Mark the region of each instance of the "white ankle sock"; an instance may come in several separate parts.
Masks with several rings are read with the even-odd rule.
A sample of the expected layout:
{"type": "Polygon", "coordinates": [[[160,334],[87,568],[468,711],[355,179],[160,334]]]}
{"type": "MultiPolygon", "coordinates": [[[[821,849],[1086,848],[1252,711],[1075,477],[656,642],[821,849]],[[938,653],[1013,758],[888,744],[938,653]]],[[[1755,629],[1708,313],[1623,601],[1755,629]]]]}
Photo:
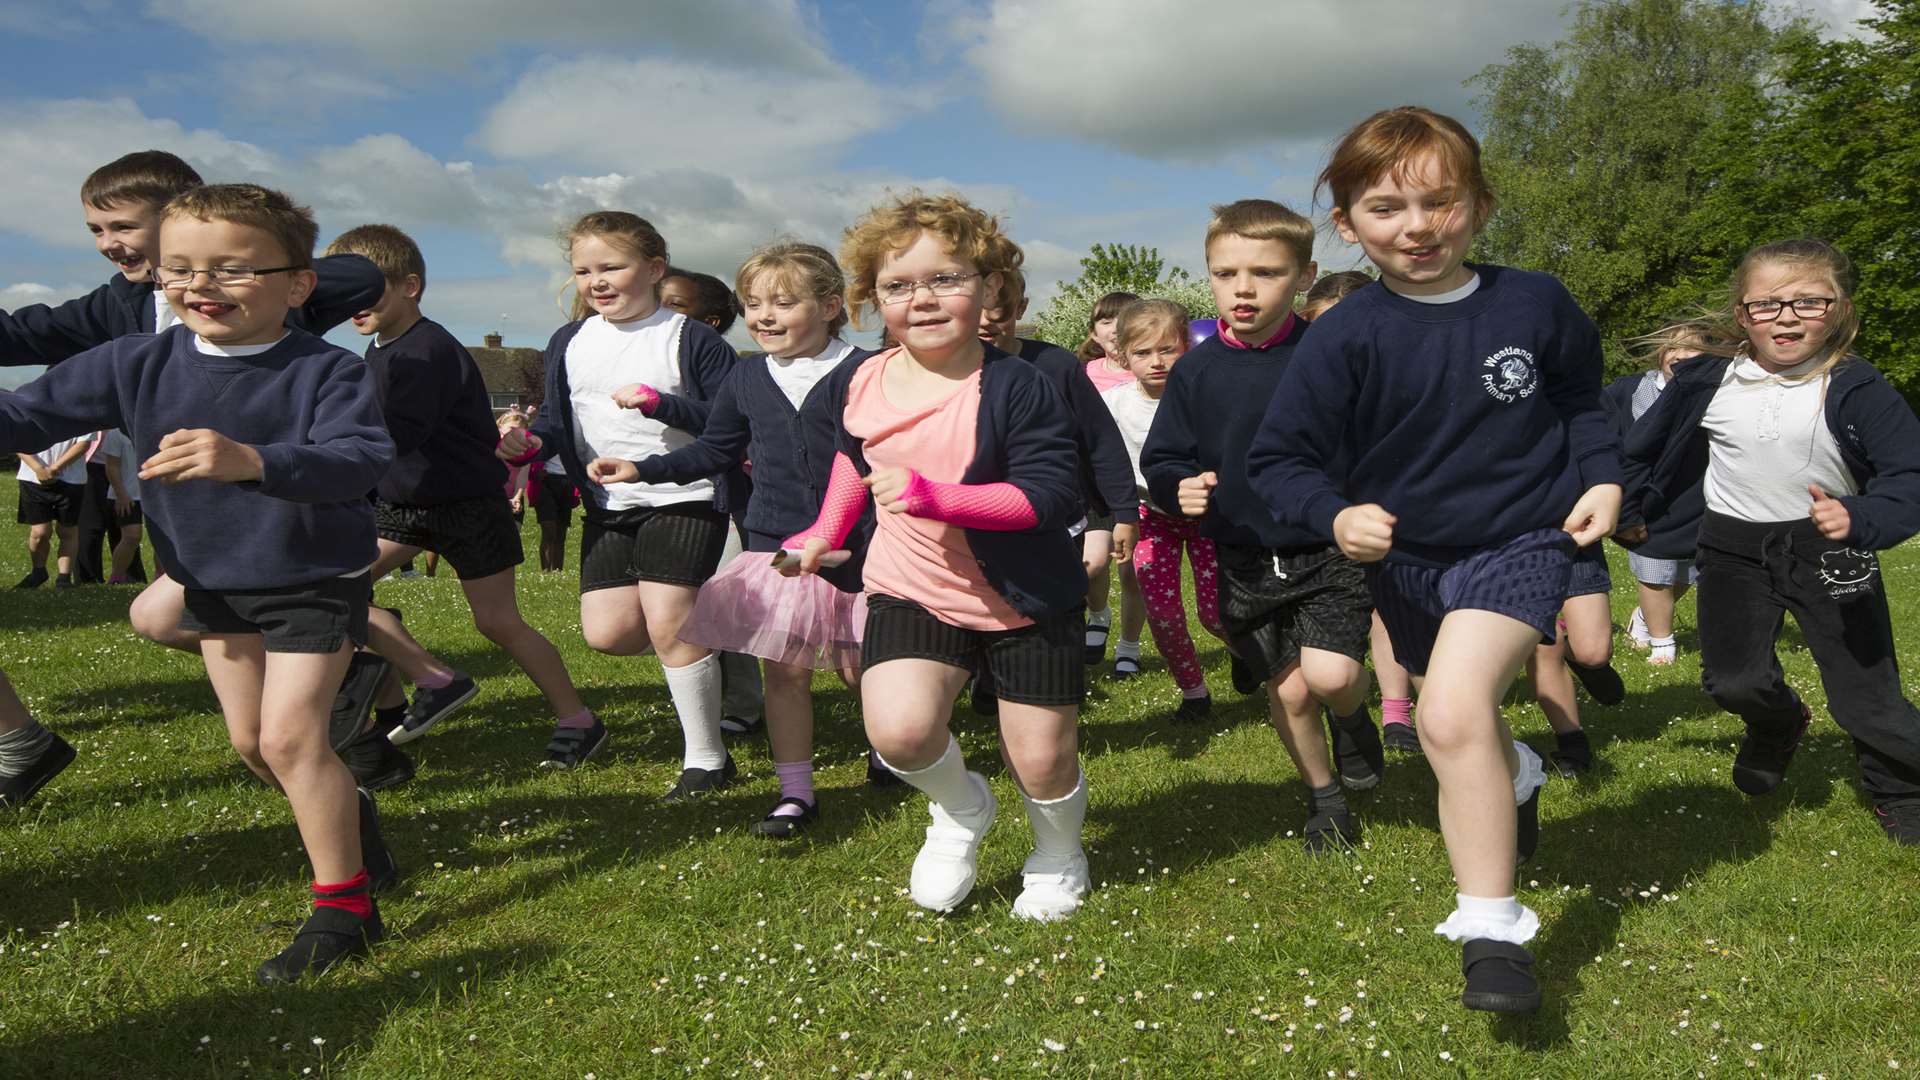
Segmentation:
{"type": "Polygon", "coordinates": [[[1670,636],[1663,638],[1648,638],[1651,649],[1650,659],[1670,661],[1674,660],[1677,655],[1676,637],[1670,636]]]}
{"type": "Polygon", "coordinates": [[[1022,795],[1034,835],[1035,851],[1043,856],[1068,857],[1081,853],[1081,836],[1088,805],[1088,789],[1083,772],[1072,791],[1056,799],[1038,800],[1022,795]]]}
{"type": "Polygon", "coordinates": [[[1131,641],[1121,638],[1115,646],[1115,659],[1124,657],[1139,660],[1140,656],[1141,644],[1137,639],[1131,641]]]}
{"type": "Polygon", "coordinates": [[[662,666],[670,696],[682,726],[685,743],[682,768],[719,769],[724,765],[727,755],[720,726],[721,710],[720,664],[717,656],[711,653],[700,661],[680,667],[662,666]]]}
{"type": "Polygon", "coordinates": [[[1516,896],[1496,897],[1474,897],[1457,893],[1457,907],[1447,920],[1435,927],[1435,933],[1456,942],[1463,942],[1474,939],[1487,939],[1521,945],[1532,939],[1538,931],[1539,923],[1537,914],[1517,901],[1516,896]]]}
{"type": "Polygon", "coordinates": [[[979,809],[979,791],[972,782],[959,747],[950,735],[946,751],[933,763],[920,770],[904,770],[882,758],[881,763],[910,785],[926,794],[931,801],[953,814],[967,814],[979,809]]]}

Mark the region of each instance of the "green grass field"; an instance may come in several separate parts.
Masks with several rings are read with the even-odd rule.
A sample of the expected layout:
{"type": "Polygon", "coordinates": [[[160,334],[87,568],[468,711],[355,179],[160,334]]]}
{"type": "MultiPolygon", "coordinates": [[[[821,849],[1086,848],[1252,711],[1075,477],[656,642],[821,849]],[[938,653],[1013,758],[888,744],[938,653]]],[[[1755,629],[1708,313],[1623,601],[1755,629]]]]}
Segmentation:
{"type": "MultiPolygon", "coordinates": [[[[866,789],[856,702],[833,681],[819,682],[823,819],[807,841],[783,847],[745,833],[778,792],[763,741],[734,746],[746,782],[695,807],[659,804],[678,771],[679,735],[655,661],[603,658],[581,644],[572,572],[521,576],[523,608],[559,645],[614,741],[592,766],[567,776],[535,772],[551,721],[534,687],[473,631],[452,578],[382,583],[422,641],[482,680],[481,697],[415,749],[421,774],[380,801],[406,880],[381,906],[392,936],[371,960],[289,989],[256,988],[252,968],[282,946],[306,908],[307,869],[284,801],[254,781],[233,756],[197,660],[137,641],[124,624],[129,589],[4,593],[0,661],[39,718],[76,744],[80,760],[24,811],[0,823],[0,1076],[737,1077],[1157,1076],[1901,1076],[1920,1069],[1920,1023],[1912,988],[1920,957],[1920,856],[1887,842],[1855,792],[1850,744],[1829,719],[1811,661],[1789,628],[1781,658],[1818,719],[1783,789],[1751,802],[1727,780],[1738,725],[1701,693],[1690,624],[1675,668],[1651,668],[1620,639],[1628,703],[1584,712],[1603,764],[1586,781],[1553,781],[1542,798],[1543,842],[1520,887],[1546,926],[1534,944],[1549,1002],[1536,1017],[1494,1020],[1459,1008],[1458,948],[1430,933],[1453,903],[1429,771],[1419,757],[1395,757],[1382,788],[1352,799],[1367,836],[1352,856],[1312,860],[1300,850],[1303,791],[1260,710],[1232,694],[1219,649],[1206,653],[1219,708],[1205,731],[1165,723],[1178,695],[1156,658],[1137,682],[1094,681],[1083,718],[1094,895],[1071,923],[1035,927],[1008,916],[1030,837],[988,725],[963,710],[955,730],[1002,800],[972,902],[946,918],[920,912],[905,896],[906,873],[928,818],[919,796],[866,789]]],[[[1912,590],[1920,553],[1909,546],[1885,560],[1903,640],[1918,641],[1912,590]]],[[[1545,749],[1547,727],[1520,687],[1509,710],[1517,731],[1545,749]]],[[[22,527],[0,549],[0,586],[26,572],[22,527]]]]}

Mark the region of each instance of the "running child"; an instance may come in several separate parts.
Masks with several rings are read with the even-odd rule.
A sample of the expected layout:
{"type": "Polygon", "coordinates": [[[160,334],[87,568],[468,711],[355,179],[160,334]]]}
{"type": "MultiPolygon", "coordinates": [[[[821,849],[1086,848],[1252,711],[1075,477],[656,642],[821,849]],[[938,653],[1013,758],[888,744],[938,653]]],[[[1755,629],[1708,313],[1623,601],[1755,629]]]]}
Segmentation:
{"type": "Polygon", "coordinates": [[[101,428],[124,427],[144,459],[141,472],[156,548],[184,591],[183,626],[195,635],[236,751],[257,775],[286,794],[314,873],[314,909],[290,945],[255,972],[261,982],[291,981],[367,951],[385,932],[372,894],[393,882],[398,871],[380,839],[376,811],[327,742],[328,709],[355,645],[365,638],[369,567],[378,552],[369,492],[393,459],[373,388],[362,360],[284,322],[314,289],[312,214],[277,192],[244,184],[201,187],[174,198],[162,212],[155,272],[180,323],[157,335],[132,336],[70,358],[16,392],[0,394],[0,446],[21,450],[101,428]]]}
{"type": "MultiPolygon", "coordinates": [[[[738,357],[708,325],[661,306],[659,284],[668,264],[667,242],[649,222],[631,213],[601,210],[581,217],[564,236],[574,275],[574,320],[558,330],[547,348],[544,405],[529,431],[508,430],[497,452],[510,463],[559,459],[584,498],[586,522],[581,554],[581,626],[588,647],[615,656],[658,655],[685,740],[682,776],[665,797],[674,802],[730,786],[737,771],[722,741],[719,665],[709,649],[679,639],[701,584],[713,575],[727,537],[727,514],[716,502],[719,478],[704,477],[683,485],[634,483],[604,486],[592,478],[586,464],[599,457],[635,461],[690,445],[705,426],[710,404],[738,357]]],[[[547,748],[546,767],[571,770],[605,746],[609,734],[599,718],[588,713],[562,720],[547,748]]]]}
{"type": "Polygon", "coordinates": [[[867,737],[890,769],[928,796],[932,823],[912,869],[909,894],[923,908],[945,912],[963,903],[974,885],[978,849],[997,813],[996,798],[982,776],[969,771],[948,728],[954,702],[973,670],[986,666],[997,682],[1003,754],[1036,837],[1014,916],[1042,921],[1068,918],[1081,904],[1091,884],[1081,839],[1088,789],[1077,759],[1077,715],[1084,692],[1083,579],[1067,527],[1082,516],[1072,419],[1044,374],[980,338],[983,307],[1001,293],[1003,272],[1018,269],[1018,249],[1004,240],[998,221],[958,197],[912,194],[874,209],[848,229],[842,251],[851,308],[872,303],[899,345],[860,362],[851,375],[829,487],[815,526],[788,540],[798,570],[816,573],[828,552],[843,548],[871,498],[880,512],[863,568],[868,608],[863,638],[861,690],[867,737]]]}
{"type": "Polygon", "coordinates": [[[742,302],[725,282],[713,275],[669,266],[661,282],[661,306],[681,313],[697,321],[704,322],[722,336],[726,335],[743,313],[742,302]]]}
{"type": "Polygon", "coordinates": [[[1515,859],[1529,856],[1537,840],[1537,794],[1546,774],[1535,752],[1514,740],[1499,710],[1507,686],[1536,646],[1554,641],[1577,550],[1612,532],[1620,497],[1619,449],[1598,402],[1602,358],[1598,332],[1559,282],[1547,275],[1465,262],[1467,248],[1494,206],[1474,138],[1457,121],[1422,108],[1403,107],[1375,113],[1342,136],[1316,185],[1330,193],[1333,223],[1381,271],[1380,286],[1360,289],[1318,319],[1283,381],[1251,451],[1253,480],[1273,511],[1367,565],[1367,580],[1398,660],[1421,684],[1419,736],[1439,784],[1439,819],[1459,893],[1456,911],[1435,931],[1463,945],[1464,1005],[1477,1010],[1522,1011],[1537,1008],[1541,997],[1524,944],[1537,932],[1539,918],[1514,896],[1515,859]]]}
{"type": "MultiPolygon", "coordinates": [[[[1129,292],[1112,291],[1099,298],[1090,314],[1088,336],[1077,352],[1095,389],[1103,394],[1110,389],[1134,381],[1128,359],[1121,354],[1117,343],[1117,319],[1122,308],[1140,298],[1129,292]]],[[[1129,551],[1116,551],[1113,562],[1117,564],[1121,590],[1121,635],[1116,647],[1114,671],[1117,677],[1124,678],[1140,672],[1139,639],[1149,614],[1129,551]]],[[[1090,574],[1087,622],[1088,664],[1096,666],[1103,662],[1106,640],[1111,628],[1110,595],[1112,576],[1105,562],[1090,574]]],[[[1131,444],[1129,449],[1137,472],[1137,444],[1131,444]]]]}
{"type": "MultiPolygon", "coordinates": [[[[1815,659],[1833,718],[1850,737],[1876,820],[1893,841],[1920,846],[1920,717],[1901,684],[1885,586],[1876,554],[1920,532],[1920,419],[1873,365],[1849,352],[1859,328],[1851,260],[1824,240],[1796,239],[1763,245],[1747,252],[1732,277],[1729,309],[1704,326],[1707,355],[1679,364],[1668,387],[1631,432],[1628,455],[1648,475],[1627,520],[1657,519],[1698,476],[1699,448],[1705,447],[1705,515],[1699,530],[1697,602],[1703,684],[1718,705],[1740,717],[1746,729],[1731,770],[1736,787],[1753,797],[1778,788],[1811,721],[1811,711],[1786,683],[1774,649],[1786,613],[1791,613],[1815,659]]],[[[1632,526],[1622,534],[1638,542],[1645,528],[1632,526]]]]}
{"type": "MultiPolygon", "coordinates": [[[[525,560],[520,531],[502,491],[508,470],[493,453],[501,437],[480,372],[467,350],[439,324],[421,314],[426,269],[420,249],[406,233],[390,225],[364,225],[342,234],[327,249],[329,255],[357,254],[381,269],[387,288],[378,302],[351,318],[355,331],[373,339],[365,358],[397,456],[377,488],[375,503],[380,553],[371,570],[374,581],[426,550],[441,555],[456,572],[476,630],[513,659],[541,692],[561,725],[590,726],[593,721],[554,645],[523,619],[517,605],[515,568],[525,560]]],[[[372,648],[415,683],[417,691],[402,713],[376,724],[342,752],[363,779],[398,763],[394,747],[418,739],[477,692],[474,680],[439,661],[410,635],[393,612],[376,606],[368,615],[372,648]]]]}
{"type": "MultiPolygon", "coordinates": [[[[1644,522],[1649,536],[1628,551],[1629,567],[1636,581],[1638,603],[1629,622],[1629,638],[1636,648],[1649,651],[1649,664],[1670,665],[1676,660],[1675,613],[1678,602],[1699,579],[1695,560],[1700,522],[1705,512],[1704,483],[1707,447],[1695,446],[1698,459],[1680,472],[1697,480],[1664,501],[1666,509],[1659,519],[1644,522]]],[[[1707,344],[1698,326],[1679,321],[1639,341],[1650,348],[1654,362],[1650,371],[1620,377],[1606,388],[1603,397],[1620,437],[1626,441],[1632,428],[1652,407],[1671,380],[1677,363],[1702,353],[1707,344]]]]}
{"type": "Polygon", "coordinates": [[[33,453],[19,453],[16,520],[28,528],[26,547],[30,562],[30,571],[14,588],[35,589],[49,580],[47,569],[50,555],[54,558],[57,577],[53,578],[56,589],[72,588],[76,535],[86,478],[84,457],[92,434],[63,439],[33,453]]]}
{"type": "Polygon", "coordinates": [[[1309,793],[1302,835],[1307,851],[1317,853],[1358,844],[1360,832],[1341,789],[1376,787],[1384,770],[1384,752],[1366,701],[1370,690],[1365,663],[1370,605],[1362,569],[1312,530],[1282,522],[1249,484],[1247,451],[1307,328],[1294,311],[1295,296],[1315,277],[1312,222],[1275,201],[1248,199],[1214,207],[1204,245],[1209,280],[1220,314],[1218,334],[1193,347],[1173,369],[1142,453],[1141,464],[1154,503],[1198,521],[1199,533],[1214,543],[1221,581],[1219,607],[1230,648],[1265,689],[1271,721],[1309,793]]]}
{"type": "Polygon", "coordinates": [[[1319,276],[1306,291],[1301,301],[1300,316],[1310,323],[1351,293],[1372,283],[1374,279],[1362,271],[1344,271],[1319,276]]]}
{"type": "Polygon", "coordinates": [[[602,457],[588,464],[589,475],[599,485],[684,483],[723,474],[749,459],[756,463],[754,496],[745,510],[746,552],[703,585],[693,611],[679,632],[683,641],[765,660],[766,729],[782,795],[752,832],[771,838],[796,838],[819,818],[819,799],[814,789],[812,680],[815,669],[839,671],[850,687],[857,687],[861,631],[866,617],[857,561],[819,575],[783,576],[765,556],[781,551],[783,539],[810,526],[828,487],[835,451],[835,434],[850,374],[869,353],[843,342],[845,277],[830,252],[813,244],[786,241],[759,249],[742,265],[735,280],[749,329],[766,354],[740,361],[715,396],[703,433],[691,446],[632,462],[602,457]]]}
{"type": "Polygon", "coordinates": [[[1101,393],[1135,462],[1137,492],[1140,499],[1140,536],[1131,561],[1157,648],[1184,697],[1173,718],[1176,723],[1199,722],[1210,714],[1212,701],[1188,627],[1181,575],[1181,557],[1183,545],[1193,568],[1197,612],[1204,628],[1224,642],[1218,594],[1218,573],[1214,547],[1191,518],[1169,513],[1152,503],[1138,463],[1172,368],[1188,348],[1188,319],[1185,307],[1168,300],[1136,300],[1122,308],[1117,319],[1112,356],[1127,360],[1133,377],[1101,393]]]}

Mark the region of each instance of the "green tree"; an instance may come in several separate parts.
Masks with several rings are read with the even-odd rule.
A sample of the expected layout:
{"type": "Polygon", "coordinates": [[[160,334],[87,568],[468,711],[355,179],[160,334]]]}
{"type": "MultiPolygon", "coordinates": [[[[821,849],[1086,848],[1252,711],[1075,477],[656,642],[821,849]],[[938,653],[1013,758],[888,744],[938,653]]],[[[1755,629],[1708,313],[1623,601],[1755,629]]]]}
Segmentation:
{"type": "Polygon", "coordinates": [[[1100,298],[1113,291],[1129,292],[1145,298],[1165,298],[1183,304],[1194,319],[1217,314],[1210,289],[1177,266],[1168,271],[1156,248],[1119,244],[1093,244],[1090,255],[1079,260],[1083,272],[1074,282],[1058,282],[1056,296],[1033,318],[1034,336],[1069,349],[1076,349],[1087,337],[1091,312],[1100,298]]]}
{"type": "Polygon", "coordinates": [[[1700,210],[1728,170],[1727,154],[1750,155],[1773,110],[1786,48],[1814,40],[1804,23],[1779,24],[1764,4],[1745,0],[1581,0],[1567,38],[1550,46],[1521,45],[1470,81],[1481,91],[1484,163],[1500,205],[1476,245],[1476,258],[1550,272],[1562,280],[1599,326],[1616,364],[1623,363],[1622,341],[1699,301],[1748,241],[1730,238],[1724,222],[1700,210]]]}

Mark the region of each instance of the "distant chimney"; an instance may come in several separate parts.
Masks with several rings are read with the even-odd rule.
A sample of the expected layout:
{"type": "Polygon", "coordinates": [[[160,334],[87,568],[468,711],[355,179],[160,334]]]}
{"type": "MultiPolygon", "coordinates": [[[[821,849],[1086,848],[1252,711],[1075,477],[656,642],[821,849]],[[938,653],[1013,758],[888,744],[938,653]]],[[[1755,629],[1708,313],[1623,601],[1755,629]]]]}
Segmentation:
{"type": "Polygon", "coordinates": [[[498,332],[488,332],[483,337],[483,341],[486,348],[500,348],[503,344],[503,336],[498,332]]]}

